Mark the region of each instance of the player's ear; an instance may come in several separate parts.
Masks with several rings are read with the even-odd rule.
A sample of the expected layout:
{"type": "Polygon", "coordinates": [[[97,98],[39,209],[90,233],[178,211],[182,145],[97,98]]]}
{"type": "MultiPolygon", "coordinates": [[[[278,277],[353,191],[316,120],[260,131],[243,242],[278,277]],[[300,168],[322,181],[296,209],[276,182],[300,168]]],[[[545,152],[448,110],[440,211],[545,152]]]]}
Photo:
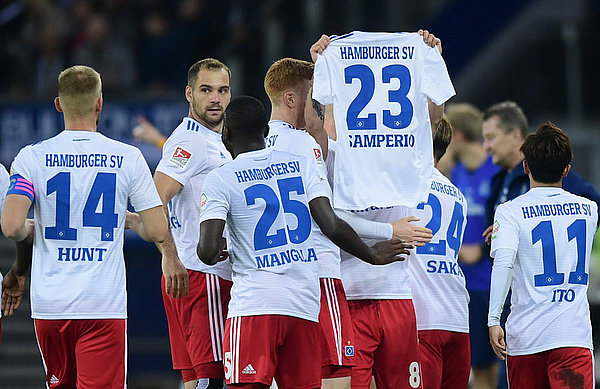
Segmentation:
{"type": "Polygon", "coordinates": [[[571,169],[571,165],[569,163],[565,168],[562,174],[562,177],[565,178],[567,176],[571,169]]]}
{"type": "Polygon", "coordinates": [[[57,111],[61,113],[63,112],[60,102],[59,96],[54,99],[54,104],[57,111]]]}
{"type": "Polygon", "coordinates": [[[529,175],[530,174],[530,170],[528,165],[526,161],[524,159],[523,162],[523,166],[525,174],[529,175]]]}
{"type": "Polygon", "coordinates": [[[192,87],[188,85],[187,84],[185,91],[185,96],[187,101],[191,103],[192,101],[192,87]]]}
{"type": "Polygon", "coordinates": [[[283,101],[286,106],[291,109],[294,107],[295,98],[294,93],[293,91],[289,91],[283,94],[283,101]]]}
{"type": "Polygon", "coordinates": [[[102,93],[98,98],[96,102],[96,112],[100,112],[102,111],[103,103],[103,98],[102,93]]]}
{"type": "Polygon", "coordinates": [[[269,133],[270,128],[268,124],[265,125],[264,138],[268,138],[267,137],[269,133]]]}

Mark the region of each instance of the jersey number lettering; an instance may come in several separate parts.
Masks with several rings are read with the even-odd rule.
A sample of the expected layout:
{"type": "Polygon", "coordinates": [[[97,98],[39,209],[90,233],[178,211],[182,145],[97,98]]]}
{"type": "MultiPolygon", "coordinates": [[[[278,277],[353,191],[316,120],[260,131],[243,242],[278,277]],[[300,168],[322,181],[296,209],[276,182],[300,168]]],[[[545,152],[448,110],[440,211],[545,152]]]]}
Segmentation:
{"type": "MultiPolygon", "coordinates": [[[[351,85],[354,79],[359,79],[361,87],[358,94],[349,106],[346,117],[347,126],[349,130],[375,130],[377,126],[376,113],[368,113],[366,118],[359,118],[358,116],[371,100],[375,92],[375,78],[373,72],[368,66],[359,64],[349,66],[344,69],[345,83],[351,85]]],[[[405,65],[395,64],[382,68],[382,83],[390,84],[392,79],[398,79],[400,83],[399,89],[388,91],[388,101],[392,103],[398,103],[400,106],[400,114],[396,115],[392,115],[390,110],[383,110],[383,124],[390,129],[403,129],[409,126],[412,120],[413,114],[413,105],[407,96],[411,86],[411,77],[409,69],[405,65]]]]}
{"type": "MultiPolygon", "coordinates": [[[[534,284],[536,287],[543,286],[551,286],[563,284],[565,274],[557,272],[557,264],[554,235],[553,229],[551,221],[547,220],[539,223],[531,232],[533,246],[540,240],[542,247],[543,273],[534,275],[534,284]]],[[[575,284],[587,285],[588,281],[588,275],[585,271],[586,259],[586,223],[584,219],[576,219],[567,229],[567,236],[570,243],[574,238],[576,242],[577,262],[575,271],[570,272],[568,283],[575,284]]]]}
{"type": "Polygon", "coordinates": [[[281,204],[277,195],[272,188],[264,184],[256,184],[249,187],[244,191],[247,206],[255,205],[256,199],[262,199],[265,203],[265,208],[255,228],[254,235],[254,250],[260,250],[282,246],[288,243],[288,235],[291,243],[296,244],[303,243],[309,237],[311,228],[311,220],[310,213],[305,204],[300,201],[291,199],[289,193],[294,192],[299,195],[305,194],[303,183],[301,177],[293,177],[277,180],[278,189],[280,194],[281,204]],[[279,228],[273,234],[269,234],[269,231],[274,224],[279,214],[282,205],[284,214],[293,214],[297,220],[297,225],[295,229],[290,229],[290,223],[286,223],[287,235],[284,228],[279,228]]]}
{"type": "MultiPolygon", "coordinates": [[[[83,227],[101,227],[101,241],[113,241],[113,233],[118,224],[118,216],[115,212],[116,182],[116,173],[97,173],[83,210],[83,227]],[[99,212],[96,211],[100,202],[102,210],[99,212]]],[[[47,181],[47,196],[56,193],[56,216],[55,227],[45,227],[45,238],[49,239],[64,240],[77,240],[77,229],[70,227],[71,189],[71,172],[62,172],[57,174],[47,181]]]]}
{"type": "MultiPolygon", "coordinates": [[[[454,252],[454,258],[457,258],[461,243],[463,230],[464,218],[463,206],[459,202],[455,202],[451,219],[446,232],[446,240],[440,239],[437,243],[431,242],[427,243],[423,246],[415,248],[418,254],[441,255],[446,255],[446,246],[450,247],[454,252]]],[[[432,208],[432,214],[431,218],[425,227],[431,229],[434,237],[441,228],[442,211],[441,202],[434,194],[430,193],[428,199],[427,203],[420,203],[416,208],[424,209],[425,204],[432,208]]]]}

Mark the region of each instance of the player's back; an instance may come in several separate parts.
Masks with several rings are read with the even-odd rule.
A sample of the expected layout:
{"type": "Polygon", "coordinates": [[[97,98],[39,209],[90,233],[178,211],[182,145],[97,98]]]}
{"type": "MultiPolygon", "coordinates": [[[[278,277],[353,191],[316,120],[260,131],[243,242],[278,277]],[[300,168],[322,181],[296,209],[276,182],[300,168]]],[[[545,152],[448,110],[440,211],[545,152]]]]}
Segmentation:
{"type": "Polygon", "coordinates": [[[33,183],[35,194],[34,207],[35,235],[32,270],[32,317],[48,319],[61,318],[126,318],[125,272],[122,249],[126,207],[129,199],[137,212],[161,205],[154,187],[148,167],[140,151],[136,148],[106,137],[98,132],[69,130],[61,132],[57,136],[22,149],[13,162],[12,171],[33,183]]]}
{"type": "MultiPolygon", "coordinates": [[[[271,121],[269,124],[270,130],[269,135],[266,140],[266,146],[281,151],[300,155],[308,159],[314,159],[317,167],[316,171],[320,179],[327,183],[327,170],[320,146],[310,134],[303,130],[299,130],[287,123],[282,121],[271,121]]],[[[321,278],[341,278],[340,269],[340,249],[324,235],[314,220],[312,221],[312,231],[319,262],[319,270],[321,278]]],[[[325,187],[330,188],[329,183],[325,187]]],[[[331,197],[331,191],[328,196],[331,197]]]]}
{"type": "Polygon", "coordinates": [[[313,239],[311,235],[311,218],[307,202],[316,197],[326,196],[325,184],[319,182],[313,167],[304,157],[269,149],[264,149],[240,154],[232,161],[208,174],[204,190],[207,200],[206,208],[202,212],[201,221],[226,216],[226,224],[228,235],[228,249],[232,266],[234,283],[231,293],[232,297],[229,307],[229,317],[274,314],[283,314],[317,322],[319,310],[319,294],[318,271],[313,239]]]}
{"type": "Polygon", "coordinates": [[[408,265],[411,277],[412,296],[419,330],[429,330],[436,329],[459,332],[469,332],[468,309],[469,298],[465,285],[465,279],[457,260],[466,224],[467,205],[465,197],[453,184],[435,168],[427,203],[421,203],[414,212],[420,219],[419,224],[432,230],[433,236],[432,241],[414,249],[408,261],[408,265]]]}
{"type": "Polygon", "coordinates": [[[554,348],[567,346],[592,348],[592,341],[587,294],[590,254],[597,226],[597,205],[591,201],[554,187],[535,187],[523,195],[498,207],[494,224],[495,233],[492,239],[492,257],[497,247],[513,248],[517,251],[512,284],[511,312],[507,322],[507,349],[510,355],[530,354],[554,348]]]}

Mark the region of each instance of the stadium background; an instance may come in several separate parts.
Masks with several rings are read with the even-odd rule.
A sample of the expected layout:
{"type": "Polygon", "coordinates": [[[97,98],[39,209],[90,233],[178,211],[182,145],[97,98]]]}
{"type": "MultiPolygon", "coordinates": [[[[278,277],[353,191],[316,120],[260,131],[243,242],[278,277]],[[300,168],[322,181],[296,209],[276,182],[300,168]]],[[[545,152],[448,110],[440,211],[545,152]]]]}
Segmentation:
{"type": "MultiPolygon", "coordinates": [[[[250,94],[269,104],[261,83],[267,68],[276,59],[287,56],[309,60],[309,47],[322,33],[339,34],[354,30],[377,31],[412,31],[425,27],[442,39],[444,57],[458,94],[450,102],[470,102],[482,109],[498,101],[512,99],[522,106],[533,128],[550,119],[569,133],[575,148],[575,169],[600,189],[600,104],[598,100],[600,77],[597,69],[600,34],[600,0],[510,0],[491,2],[472,0],[428,0],[410,1],[388,0],[311,0],[295,1],[273,0],[26,0],[14,1],[0,0],[0,161],[7,167],[22,146],[56,134],[64,126],[51,101],[56,94],[56,78],[61,69],[74,64],[90,64],[103,75],[105,106],[98,129],[105,134],[140,147],[153,169],[161,155],[153,146],[136,143],[131,135],[136,115],[143,114],[167,135],[188,111],[183,93],[188,67],[199,59],[212,56],[225,62],[231,69],[233,95],[250,94]]],[[[129,388],[175,388],[179,377],[171,369],[166,324],[160,293],[160,259],[155,248],[128,232],[125,246],[129,296],[129,388]]],[[[43,371],[29,315],[29,303],[25,300],[16,318],[4,319],[0,360],[0,388],[41,388],[43,371]]],[[[597,255],[592,261],[590,295],[593,323],[600,323],[599,259],[597,255]]],[[[3,238],[0,244],[0,269],[6,274],[12,261],[12,245],[3,238]]],[[[595,344],[600,335],[595,324],[595,344]]]]}

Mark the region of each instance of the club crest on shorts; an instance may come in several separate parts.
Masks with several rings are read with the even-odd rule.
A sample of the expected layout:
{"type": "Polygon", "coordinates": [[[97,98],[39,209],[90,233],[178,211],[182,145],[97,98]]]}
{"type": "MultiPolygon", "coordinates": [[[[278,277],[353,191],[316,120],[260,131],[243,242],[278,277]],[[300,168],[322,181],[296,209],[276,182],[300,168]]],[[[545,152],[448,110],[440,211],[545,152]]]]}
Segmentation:
{"type": "Polygon", "coordinates": [[[192,155],[192,154],[181,147],[178,146],[170,158],[169,161],[175,165],[182,169],[185,167],[192,155]]]}
{"type": "Polygon", "coordinates": [[[354,348],[354,346],[349,345],[351,346],[345,346],[345,356],[349,357],[353,357],[355,353],[354,348]]]}

